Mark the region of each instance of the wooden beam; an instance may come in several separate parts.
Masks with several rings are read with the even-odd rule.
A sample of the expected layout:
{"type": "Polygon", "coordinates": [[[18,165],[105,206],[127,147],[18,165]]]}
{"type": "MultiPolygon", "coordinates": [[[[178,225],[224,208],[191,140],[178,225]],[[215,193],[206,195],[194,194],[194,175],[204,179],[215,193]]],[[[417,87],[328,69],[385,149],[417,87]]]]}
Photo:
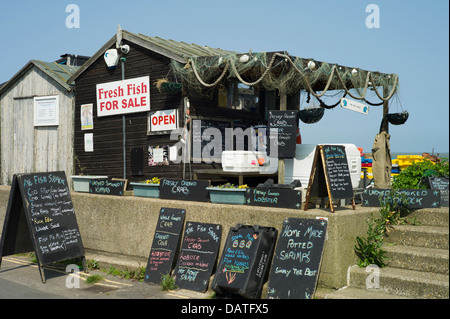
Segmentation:
{"type": "MultiPolygon", "coordinates": [[[[387,116],[389,111],[389,101],[384,101],[383,104],[383,116],[380,128],[380,133],[383,132],[389,133],[389,124],[387,116]]],[[[384,86],[383,87],[383,96],[385,99],[388,94],[388,86],[386,85],[384,86]]]]}
{"type": "MultiPolygon", "coordinates": [[[[284,184],[285,182],[285,162],[284,158],[282,159],[278,159],[278,184],[284,184]]],[[[287,95],[285,91],[280,91],[280,110],[283,111],[287,110],[287,95]]]]}

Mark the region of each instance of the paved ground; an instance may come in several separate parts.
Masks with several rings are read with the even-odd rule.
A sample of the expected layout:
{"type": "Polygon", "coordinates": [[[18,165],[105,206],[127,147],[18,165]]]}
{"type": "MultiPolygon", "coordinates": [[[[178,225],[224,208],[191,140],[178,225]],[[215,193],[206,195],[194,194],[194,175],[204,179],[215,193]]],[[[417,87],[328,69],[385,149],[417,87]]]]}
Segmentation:
{"type": "Polygon", "coordinates": [[[37,265],[31,262],[29,257],[16,256],[3,257],[0,272],[0,299],[7,299],[50,298],[73,299],[183,299],[204,299],[209,297],[210,293],[200,293],[183,289],[179,289],[174,291],[162,291],[160,286],[155,284],[149,284],[133,280],[125,279],[115,276],[109,275],[104,272],[96,270],[88,273],[81,272],[77,275],[71,278],[63,266],[48,266],[45,270],[46,284],[42,283],[37,265]],[[100,275],[106,279],[94,284],[90,284],[86,283],[86,278],[96,274],[100,275]],[[73,285],[78,279],[80,288],[68,288],[66,284],[73,285]]]}

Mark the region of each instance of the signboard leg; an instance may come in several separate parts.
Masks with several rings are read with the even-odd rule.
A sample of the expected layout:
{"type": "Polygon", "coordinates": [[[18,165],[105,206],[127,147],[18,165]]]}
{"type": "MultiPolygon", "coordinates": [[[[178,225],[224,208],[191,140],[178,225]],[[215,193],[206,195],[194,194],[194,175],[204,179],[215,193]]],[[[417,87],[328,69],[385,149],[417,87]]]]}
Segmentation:
{"type": "Polygon", "coordinates": [[[38,260],[38,267],[42,283],[44,284],[46,283],[45,272],[44,274],[44,269],[43,264],[42,266],[38,260]]]}
{"type": "Polygon", "coordinates": [[[82,259],[83,269],[85,273],[89,273],[89,271],[87,265],[85,256],[83,256],[82,259]]]}

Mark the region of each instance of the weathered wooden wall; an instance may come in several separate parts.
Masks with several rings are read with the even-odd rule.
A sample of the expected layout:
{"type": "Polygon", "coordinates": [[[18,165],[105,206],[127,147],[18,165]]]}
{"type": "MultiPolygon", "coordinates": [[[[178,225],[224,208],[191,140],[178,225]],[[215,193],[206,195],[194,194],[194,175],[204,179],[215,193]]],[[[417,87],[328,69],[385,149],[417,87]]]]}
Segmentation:
{"type": "Polygon", "coordinates": [[[73,174],[73,114],[74,104],[73,93],[66,90],[57,85],[44,73],[36,67],[32,67],[10,88],[2,94],[0,102],[1,112],[1,184],[8,184],[12,179],[13,174],[20,173],[51,171],[61,170],[65,171],[67,176],[73,174]],[[34,127],[33,96],[59,95],[59,126],[34,127]]]}

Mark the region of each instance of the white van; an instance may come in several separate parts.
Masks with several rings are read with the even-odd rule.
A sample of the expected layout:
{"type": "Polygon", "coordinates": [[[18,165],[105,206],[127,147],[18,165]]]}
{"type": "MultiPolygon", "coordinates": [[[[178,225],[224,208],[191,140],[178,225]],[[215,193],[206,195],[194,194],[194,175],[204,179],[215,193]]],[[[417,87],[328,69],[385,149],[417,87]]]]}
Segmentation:
{"type": "MultiPolygon", "coordinates": [[[[301,181],[302,188],[307,189],[311,172],[312,164],[314,159],[315,151],[317,145],[313,144],[296,144],[296,154],[295,158],[289,159],[285,159],[285,183],[288,184],[297,179],[301,181]]],[[[340,145],[345,146],[346,153],[353,189],[358,188],[361,177],[361,157],[360,152],[357,147],[353,144],[322,143],[319,145],[340,145]]]]}

